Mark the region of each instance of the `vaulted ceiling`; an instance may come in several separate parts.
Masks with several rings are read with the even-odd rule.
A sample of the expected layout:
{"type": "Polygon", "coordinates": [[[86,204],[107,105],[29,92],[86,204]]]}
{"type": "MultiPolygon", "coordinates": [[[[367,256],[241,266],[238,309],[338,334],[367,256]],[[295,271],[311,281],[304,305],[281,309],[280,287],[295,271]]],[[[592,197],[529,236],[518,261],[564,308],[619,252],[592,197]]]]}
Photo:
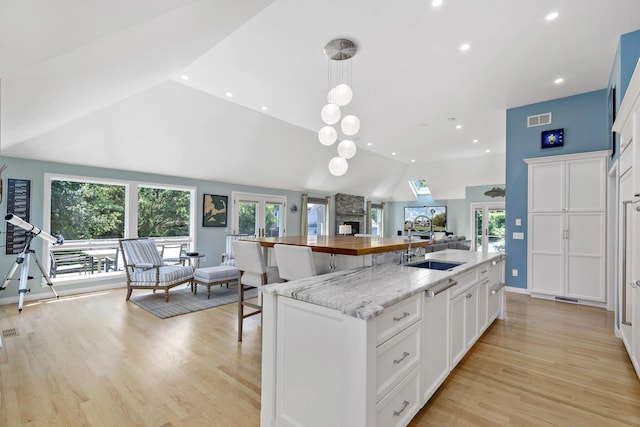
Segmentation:
{"type": "Polygon", "coordinates": [[[426,179],[436,199],[464,198],[464,186],[505,183],[505,109],[517,106],[606,88],[620,35],[640,28],[640,3],[636,0],[488,0],[447,0],[437,9],[429,0],[384,1],[380,0],[136,0],[0,0],[0,76],[1,82],[0,155],[304,191],[314,194],[352,193],[380,200],[410,200],[408,179],[426,179]],[[328,92],[328,61],[322,50],[327,42],[337,37],[351,38],[359,47],[350,64],[354,98],[347,111],[360,117],[361,129],[355,138],[358,150],[345,176],[333,177],[326,166],[337,149],[319,144],[316,132],[324,125],[319,115],[328,92]],[[559,18],[548,22],[545,17],[555,10],[559,18]],[[466,42],[471,47],[465,52],[458,48],[466,42]]]}

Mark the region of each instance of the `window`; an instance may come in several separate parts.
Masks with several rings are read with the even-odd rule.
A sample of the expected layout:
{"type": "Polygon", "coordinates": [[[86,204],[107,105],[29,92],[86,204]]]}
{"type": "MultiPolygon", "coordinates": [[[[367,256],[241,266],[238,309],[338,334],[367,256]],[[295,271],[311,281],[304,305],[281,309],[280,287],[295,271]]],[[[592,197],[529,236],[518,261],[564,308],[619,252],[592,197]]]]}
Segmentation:
{"type": "Polygon", "coordinates": [[[306,236],[318,236],[329,235],[330,211],[330,197],[323,198],[313,197],[309,197],[306,193],[302,195],[302,208],[301,235],[306,236]]]}
{"type": "Polygon", "coordinates": [[[196,189],[192,187],[180,187],[84,177],[58,176],[46,174],[45,181],[44,229],[63,236],[65,243],[60,246],[52,246],[45,242],[45,253],[49,254],[49,272],[52,279],[72,281],[104,276],[85,276],[89,275],[122,273],[123,264],[117,239],[127,237],[153,237],[159,245],[158,249],[161,253],[166,245],[181,245],[185,248],[195,245],[195,199],[196,189]]]}
{"type": "Polygon", "coordinates": [[[409,181],[409,185],[410,185],[413,191],[416,196],[422,195],[426,195],[431,194],[428,186],[426,180],[421,179],[419,180],[415,180],[409,181]]]}
{"type": "Polygon", "coordinates": [[[180,237],[189,236],[189,231],[191,215],[190,205],[191,203],[191,195],[190,191],[183,190],[169,189],[157,187],[138,187],[138,237],[180,237]]]}
{"type": "Polygon", "coordinates": [[[254,235],[258,237],[276,237],[285,235],[284,225],[286,218],[285,213],[286,201],[286,197],[275,195],[268,195],[232,192],[233,208],[233,234],[245,234],[254,235]]]}
{"type": "Polygon", "coordinates": [[[384,237],[384,203],[376,204],[370,203],[372,202],[367,202],[367,207],[369,222],[370,226],[367,232],[373,235],[384,237]]]}

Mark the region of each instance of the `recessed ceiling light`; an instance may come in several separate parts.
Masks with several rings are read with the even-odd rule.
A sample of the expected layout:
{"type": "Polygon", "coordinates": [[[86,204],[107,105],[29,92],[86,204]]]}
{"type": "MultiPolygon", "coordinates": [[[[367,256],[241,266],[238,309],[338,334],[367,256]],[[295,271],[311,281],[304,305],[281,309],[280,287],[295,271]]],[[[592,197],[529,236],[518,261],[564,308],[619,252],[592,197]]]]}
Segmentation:
{"type": "Polygon", "coordinates": [[[412,163],[416,163],[414,162],[417,160],[413,159],[411,161],[412,163]]]}
{"type": "Polygon", "coordinates": [[[432,4],[433,7],[439,7],[443,4],[443,0],[433,0],[431,4],[432,4]]]}
{"type": "Polygon", "coordinates": [[[490,149],[486,149],[485,152],[488,153],[490,152],[490,149]]]}
{"type": "Polygon", "coordinates": [[[372,142],[368,142],[367,145],[368,146],[372,146],[372,142]]]}
{"type": "Polygon", "coordinates": [[[557,78],[554,80],[554,84],[559,85],[563,83],[564,82],[564,78],[559,77],[561,78],[557,78]]]}
{"type": "Polygon", "coordinates": [[[559,15],[558,12],[551,12],[546,16],[546,20],[548,21],[552,21],[556,19],[559,15]]]}
{"type": "Polygon", "coordinates": [[[462,125],[456,125],[456,129],[461,129],[462,127],[462,125]]]}
{"type": "Polygon", "coordinates": [[[473,143],[477,143],[480,141],[478,139],[474,139],[473,142],[473,143]]]}
{"type": "Polygon", "coordinates": [[[393,152],[391,153],[393,157],[394,156],[396,155],[396,152],[393,152]]]}
{"type": "Polygon", "coordinates": [[[230,92],[226,92],[226,96],[228,97],[232,97],[233,95],[234,94],[230,92]]]}
{"type": "Polygon", "coordinates": [[[470,45],[467,43],[462,44],[459,48],[460,50],[461,51],[468,51],[470,49],[470,45]]]}
{"type": "Polygon", "coordinates": [[[189,76],[184,74],[182,76],[181,74],[181,79],[187,81],[185,80],[189,80],[189,76]]]}
{"type": "Polygon", "coordinates": [[[266,111],[268,109],[267,106],[263,106],[262,105],[261,110],[266,111]]]}

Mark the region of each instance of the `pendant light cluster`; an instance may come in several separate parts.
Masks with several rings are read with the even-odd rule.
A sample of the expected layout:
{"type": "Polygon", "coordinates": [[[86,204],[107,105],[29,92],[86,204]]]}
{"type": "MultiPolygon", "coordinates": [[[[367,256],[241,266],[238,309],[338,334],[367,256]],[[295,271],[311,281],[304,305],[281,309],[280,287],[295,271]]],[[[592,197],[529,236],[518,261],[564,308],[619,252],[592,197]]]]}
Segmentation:
{"type": "Polygon", "coordinates": [[[332,146],[338,139],[339,133],[334,126],[339,123],[341,132],[344,136],[337,146],[337,156],[332,158],[329,163],[329,170],[333,176],[342,176],[348,171],[348,160],[356,154],[357,149],[352,137],[358,133],[360,128],[360,121],[357,116],[349,114],[343,116],[343,112],[352,100],[353,94],[351,86],[351,64],[349,60],[357,53],[357,47],[354,42],[346,39],[334,39],[326,44],[323,50],[329,61],[329,70],[328,75],[329,91],[327,95],[327,104],[321,109],[321,118],[326,125],[319,130],[318,135],[319,141],[326,146],[332,146]]]}

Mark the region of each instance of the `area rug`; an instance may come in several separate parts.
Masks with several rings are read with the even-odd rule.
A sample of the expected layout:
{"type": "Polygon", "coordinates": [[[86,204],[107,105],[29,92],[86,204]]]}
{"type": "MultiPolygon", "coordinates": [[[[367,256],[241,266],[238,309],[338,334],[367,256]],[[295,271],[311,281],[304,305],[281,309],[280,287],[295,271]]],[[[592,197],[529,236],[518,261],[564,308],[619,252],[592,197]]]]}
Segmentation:
{"type": "MultiPolygon", "coordinates": [[[[238,298],[238,292],[236,284],[228,287],[224,286],[212,286],[210,299],[207,299],[207,292],[205,287],[199,287],[197,295],[191,292],[190,287],[169,290],[169,301],[166,303],[164,292],[159,292],[140,295],[136,296],[135,294],[130,298],[130,302],[163,319],[233,303],[237,302],[238,298]]],[[[253,288],[244,292],[247,299],[256,297],[258,293],[257,289],[253,288]]]]}

